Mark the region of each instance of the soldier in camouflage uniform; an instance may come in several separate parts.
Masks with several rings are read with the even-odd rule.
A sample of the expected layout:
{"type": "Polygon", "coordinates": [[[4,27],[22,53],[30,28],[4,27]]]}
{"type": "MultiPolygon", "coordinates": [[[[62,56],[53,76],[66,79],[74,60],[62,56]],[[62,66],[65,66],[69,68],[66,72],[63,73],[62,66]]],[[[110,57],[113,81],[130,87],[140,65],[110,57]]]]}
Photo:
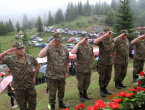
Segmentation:
{"type": "Polygon", "coordinates": [[[126,75],[127,71],[128,62],[129,58],[129,49],[130,43],[128,39],[127,38],[128,32],[129,31],[125,30],[120,31],[125,34],[115,42],[115,51],[114,66],[115,72],[114,76],[115,74],[114,78],[115,86],[117,89],[121,89],[121,87],[127,88],[126,87],[126,86],[122,84],[122,82],[124,79],[126,75]]]}
{"type": "Polygon", "coordinates": [[[99,45],[99,53],[98,68],[99,78],[100,94],[103,97],[105,97],[105,94],[107,94],[111,95],[112,93],[107,90],[106,88],[108,85],[111,78],[112,67],[113,63],[113,58],[114,46],[114,42],[116,42],[116,40],[120,37],[124,35],[122,34],[117,37],[113,39],[111,37],[111,29],[109,28],[105,28],[107,29],[104,29],[105,34],[102,36],[96,39],[95,38],[94,44],[99,45]]]}
{"type": "Polygon", "coordinates": [[[77,63],[76,70],[77,74],[76,72],[76,77],[78,81],[78,89],[80,96],[80,101],[83,102],[84,102],[84,98],[88,99],[89,100],[92,98],[87,95],[87,90],[90,84],[91,74],[92,69],[93,57],[94,59],[93,51],[93,47],[86,43],[88,43],[88,38],[89,38],[87,33],[85,33],[81,35],[81,41],[77,43],[73,49],[71,51],[72,53],[77,55],[77,63]]]}
{"type": "Polygon", "coordinates": [[[39,71],[39,65],[36,59],[32,56],[28,54],[25,54],[25,51],[24,46],[22,42],[18,42],[13,46],[14,48],[7,50],[0,54],[0,64],[6,64],[9,68],[11,71],[13,75],[12,87],[15,89],[15,93],[17,104],[19,105],[20,109],[21,110],[25,110],[29,109],[30,110],[35,110],[36,106],[36,96],[35,83],[36,77],[39,71]],[[33,74],[33,66],[35,66],[35,73],[33,77],[33,74]],[[12,56],[7,56],[5,55],[10,55],[14,53],[16,53],[16,55],[12,56]],[[27,108],[27,102],[29,102],[29,107],[27,108]]]}
{"type": "Polygon", "coordinates": [[[144,64],[145,58],[145,34],[144,36],[145,32],[145,31],[142,30],[140,33],[140,36],[136,38],[132,41],[131,40],[131,44],[136,46],[135,51],[134,59],[133,64],[133,81],[136,82],[138,78],[138,75],[136,74],[138,74],[142,71],[143,71],[144,64]]]}
{"type": "Polygon", "coordinates": [[[54,33],[53,37],[55,38],[44,48],[40,51],[39,56],[39,57],[43,58],[41,57],[47,56],[47,66],[48,64],[46,71],[47,82],[49,90],[49,103],[51,106],[51,110],[55,110],[55,107],[56,93],[58,89],[58,94],[59,108],[66,108],[70,107],[69,105],[65,105],[63,102],[64,95],[65,91],[65,86],[66,82],[65,81],[68,76],[69,72],[69,53],[67,49],[67,48],[62,45],[61,44],[62,37],[60,33],[54,33]]]}

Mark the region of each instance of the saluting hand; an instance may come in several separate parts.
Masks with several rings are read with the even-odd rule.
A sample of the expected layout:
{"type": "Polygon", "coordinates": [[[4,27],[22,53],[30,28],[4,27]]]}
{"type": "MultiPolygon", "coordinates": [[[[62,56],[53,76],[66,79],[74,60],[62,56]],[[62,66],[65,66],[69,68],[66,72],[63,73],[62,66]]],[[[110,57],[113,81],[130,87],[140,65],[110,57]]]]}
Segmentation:
{"type": "Polygon", "coordinates": [[[49,46],[53,45],[54,44],[54,40],[56,39],[54,39],[49,42],[49,46]]]}
{"type": "Polygon", "coordinates": [[[77,43],[80,44],[84,42],[86,38],[84,38],[77,43]]]}
{"type": "Polygon", "coordinates": [[[144,33],[143,35],[139,36],[141,38],[145,37],[144,33]]]}
{"type": "Polygon", "coordinates": [[[12,48],[7,50],[6,51],[7,56],[8,55],[12,55],[14,52],[15,54],[16,48],[12,48]]]}

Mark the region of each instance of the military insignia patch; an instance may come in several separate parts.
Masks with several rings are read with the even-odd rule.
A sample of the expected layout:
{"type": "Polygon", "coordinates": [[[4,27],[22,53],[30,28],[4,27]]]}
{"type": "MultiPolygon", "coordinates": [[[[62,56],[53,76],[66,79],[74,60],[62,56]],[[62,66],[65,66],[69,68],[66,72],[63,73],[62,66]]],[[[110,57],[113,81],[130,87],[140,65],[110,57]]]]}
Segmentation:
{"type": "Polygon", "coordinates": [[[29,66],[31,63],[31,61],[28,61],[29,66]]]}

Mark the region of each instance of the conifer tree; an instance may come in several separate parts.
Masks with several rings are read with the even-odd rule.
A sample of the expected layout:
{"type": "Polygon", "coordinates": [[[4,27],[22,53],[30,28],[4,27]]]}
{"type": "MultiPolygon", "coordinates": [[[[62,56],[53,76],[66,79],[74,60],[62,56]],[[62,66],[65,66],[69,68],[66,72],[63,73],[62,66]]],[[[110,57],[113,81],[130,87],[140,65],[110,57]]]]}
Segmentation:
{"type": "Polygon", "coordinates": [[[54,21],[50,11],[49,12],[48,16],[49,14],[48,19],[48,26],[49,26],[53,25],[53,21],[54,21]]]}
{"type": "Polygon", "coordinates": [[[20,30],[20,26],[18,20],[16,24],[17,32],[21,31],[20,30]]]}
{"type": "Polygon", "coordinates": [[[37,25],[37,31],[38,33],[39,31],[40,35],[43,30],[43,26],[42,21],[40,16],[38,16],[37,25]]]}
{"type": "MultiPolygon", "coordinates": [[[[114,29],[116,33],[119,33],[121,30],[126,29],[127,29],[129,33],[133,33],[135,30],[134,31],[135,27],[135,19],[134,14],[135,13],[131,12],[130,5],[130,1],[128,0],[120,0],[121,4],[117,14],[116,13],[116,17],[114,25],[114,29]]],[[[135,36],[131,35],[128,35],[128,37],[130,40],[134,39],[135,36]]]]}

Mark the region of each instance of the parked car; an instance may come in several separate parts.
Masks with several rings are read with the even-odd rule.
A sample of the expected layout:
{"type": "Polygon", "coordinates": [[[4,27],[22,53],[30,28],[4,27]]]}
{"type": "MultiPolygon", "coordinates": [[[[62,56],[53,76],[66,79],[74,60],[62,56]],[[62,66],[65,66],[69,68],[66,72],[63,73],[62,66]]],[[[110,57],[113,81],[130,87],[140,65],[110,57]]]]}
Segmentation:
{"type": "Polygon", "coordinates": [[[31,44],[31,42],[29,40],[28,43],[29,47],[31,44]]]}
{"type": "Polygon", "coordinates": [[[34,35],[30,37],[30,40],[35,39],[33,38],[38,37],[38,35],[34,35]]]}
{"type": "Polygon", "coordinates": [[[76,44],[77,43],[80,41],[80,38],[75,38],[73,42],[76,44]]]}
{"type": "Polygon", "coordinates": [[[69,43],[74,41],[75,37],[71,37],[67,42],[69,43]]]}
{"type": "Polygon", "coordinates": [[[95,39],[88,39],[88,44],[93,44],[94,40],[95,39]]]}
{"type": "Polygon", "coordinates": [[[68,40],[68,38],[64,37],[62,37],[62,44],[63,42],[68,40]]]}
{"type": "Polygon", "coordinates": [[[34,40],[40,42],[44,41],[43,40],[43,39],[39,37],[35,37],[34,40]]]}
{"type": "Polygon", "coordinates": [[[43,48],[48,44],[46,43],[42,43],[38,46],[41,48],[43,48]]]}
{"type": "Polygon", "coordinates": [[[19,35],[15,35],[15,39],[19,39],[19,35]]]}
{"type": "Polygon", "coordinates": [[[51,36],[48,40],[47,38],[47,43],[49,43],[53,38],[53,36],[51,36]]]}
{"type": "Polygon", "coordinates": [[[68,44],[64,46],[66,47],[68,51],[73,49],[74,45],[75,44],[68,44]]]}
{"type": "Polygon", "coordinates": [[[32,46],[37,47],[39,46],[39,43],[36,41],[32,41],[31,45],[32,43],[32,46]]]}

